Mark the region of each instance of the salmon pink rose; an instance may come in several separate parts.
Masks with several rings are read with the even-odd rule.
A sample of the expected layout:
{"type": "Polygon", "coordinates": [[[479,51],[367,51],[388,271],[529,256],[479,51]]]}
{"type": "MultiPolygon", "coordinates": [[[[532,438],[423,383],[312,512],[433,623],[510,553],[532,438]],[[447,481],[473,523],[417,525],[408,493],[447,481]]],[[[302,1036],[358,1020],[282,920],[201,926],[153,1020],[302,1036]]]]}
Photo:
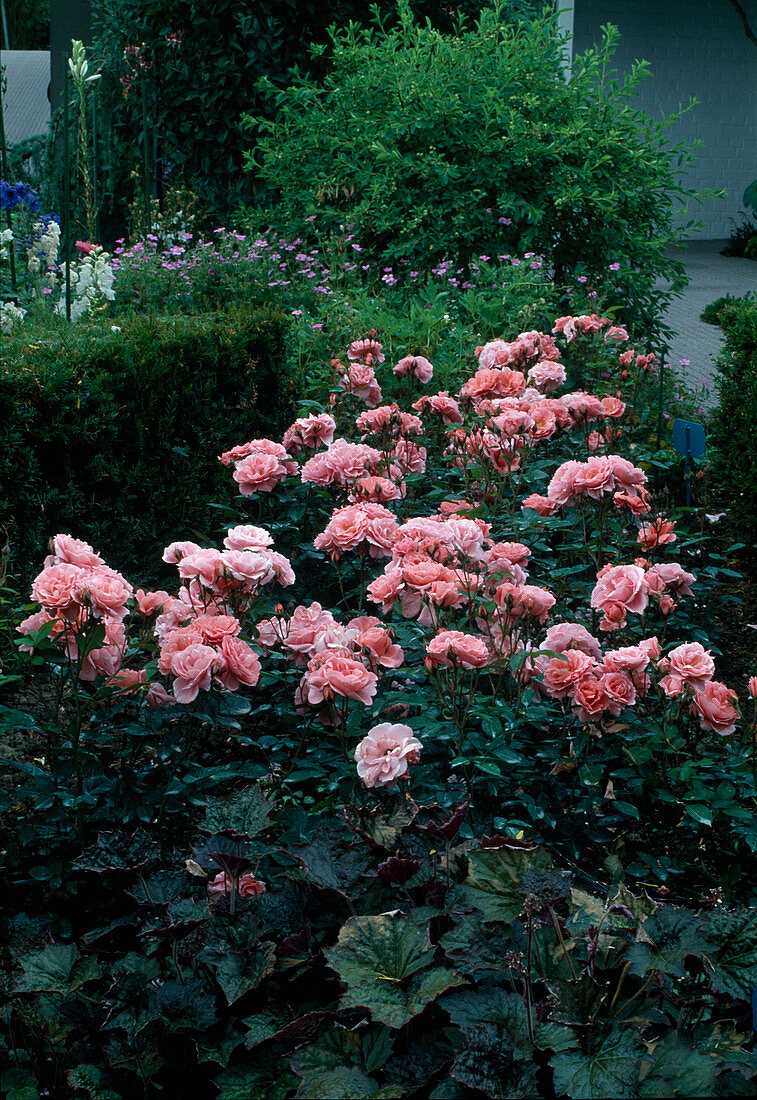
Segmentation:
{"type": "Polygon", "coordinates": [[[243,496],[248,497],[258,492],[271,492],[277,484],[288,476],[287,471],[276,456],[268,454],[254,453],[236,464],[232,477],[239,485],[240,491],[243,496]]]}
{"type": "MultiPolygon", "coordinates": [[[[216,902],[222,897],[232,893],[236,881],[226,872],[221,872],[209,882],[207,887],[210,903],[216,902]]],[[[246,873],[236,880],[237,893],[243,898],[257,896],[265,893],[265,884],[261,881],[256,879],[252,873],[246,873]]]]}
{"type": "Polygon", "coordinates": [[[101,556],[96,553],[88,543],[78,540],[67,534],[58,534],[51,540],[51,551],[57,562],[51,564],[64,562],[83,567],[93,567],[105,564],[101,556]]]}
{"type": "Polygon", "coordinates": [[[645,580],[645,573],[640,567],[633,565],[622,565],[610,568],[601,576],[592,592],[590,603],[593,608],[603,610],[610,605],[620,605],[625,611],[640,614],[647,608],[649,595],[645,580]]]}
{"type": "Polygon", "coordinates": [[[417,356],[407,355],[397,363],[393,369],[393,373],[398,377],[403,377],[408,376],[413,377],[423,384],[429,383],[433,375],[433,366],[428,359],[422,356],[417,356]]]}
{"type": "Polygon", "coordinates": [[[543,675],[542,682],[544,690],[554,699],[563,699],[572,693],[578,683],[585,678],[590,675],[595,662],[589,654],[577,649],[568,649],[560,656],[549,659],[543,669],[543,675]]]}
{"type": "Polygon", "coordinates": [[[490,660],[489,652],[485,643],[481,638],[458,631],[442,631],[429,641],[426,647],[426,664],[429,669],[441,667],[449,668],[455,666],[467,669],[478,669],[486,666],[490,660]]]}
{"type": "Polygon", "coordinates": [[[224,688],[230,691],[236,691],[240,685],[255,686],[260,678],[261,666],[258,657],[246,642],[235,636],[227,634],[222,638],[218,652],[215,667],[219,678],[224,688]]]}
{"type": "Polygon", "coordinates": [[[173,692],[176,701],[182,704],[188,704],[196,699],[200,691],[209,691],[211,684],[213,666],[216,659],[216,650],[202,643],[193,643],[172,655],[170,669],[174,677],[173,692]]]}
{"type": "Polygon", "coordinates": [[[417,763],[423,746],[421,742],[414,736],[411,728],[403,724],[382,723],[372,728],[356,748],[354,758],[356,762],[358,774],[366,786],[372,788],[393,784],[408,772],[408,765],[417,763]]]}
{"type": "Polygon", "coordinates": [[[76,619],[82,610],[78,594],[85,569],[65,562],[45,569],[33,580],[31,591],[32,599],[41,604],[44,608],[57,611],[64,619],[71,620],[76,619]]]}
{"type": "Polygon", "coordinates": [[[376,693],[378,680],[376,675],[358,661],[348,657],[328,653],[325,657],[320,655],[311,660],[306,674],[307,700],[312,706],[324,701],[332,701],[336,695],[355,700],[369,706],[376,693]]]}
{"type": "Polygon", "coordinates": [[[670,651],[667,656],[668,667],[670,672],[696,689],[704,688],[706,682],[712,679],[715,669],[714,661],[710,653],[698,642],[684,643],[670,651]]]}
{"type": "Polygon", "coordinates": [[[274,540],[268,531],[261,527],[254,525],[239,525],[228,530],[223,542],[224,547],[231,550],[258,550],[272,547],[274,540]]]}
{"type": "Polygon", "coordinates": [[[736,694],[723,683],[710,680],[702,688],[695,691],[692,708],[694,714],[699,720],[701,728],[706,731],[711,731],[725,736],[734,733],[735,725],[739,718],[739,713],[735,705],[737,698],[736,694]]]}

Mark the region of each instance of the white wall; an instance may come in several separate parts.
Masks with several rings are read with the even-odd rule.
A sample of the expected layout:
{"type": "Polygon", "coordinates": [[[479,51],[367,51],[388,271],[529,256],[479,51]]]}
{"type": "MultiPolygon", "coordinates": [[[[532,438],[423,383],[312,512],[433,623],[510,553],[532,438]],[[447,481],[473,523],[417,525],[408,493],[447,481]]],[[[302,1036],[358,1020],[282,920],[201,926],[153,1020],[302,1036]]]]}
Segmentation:
{"type": "MultiPolygon", "coordinates": [[[[727,190],[726,198],[689,205],[689,215],[706,222],[699,239],[728,237],[743,208],[741,200],[746,186],[757,177],[757,47],[746,38],[741,21],[729,0],[575,0],[574,29],[574,57],[599,39],[599,27],[612,22],[622,33],[614,64],[620,73],[627,71],[635,59],[649,60],[653,74],[641,87],[636,103],[656,120],[676,110],[693,95],[699,102],[669,133],[674,141],[702,139],[695,170],[687,177],[687,186],[727,190]]],[[[757,33],[757,0],[740,0],[753,30],[757,33]]]]}

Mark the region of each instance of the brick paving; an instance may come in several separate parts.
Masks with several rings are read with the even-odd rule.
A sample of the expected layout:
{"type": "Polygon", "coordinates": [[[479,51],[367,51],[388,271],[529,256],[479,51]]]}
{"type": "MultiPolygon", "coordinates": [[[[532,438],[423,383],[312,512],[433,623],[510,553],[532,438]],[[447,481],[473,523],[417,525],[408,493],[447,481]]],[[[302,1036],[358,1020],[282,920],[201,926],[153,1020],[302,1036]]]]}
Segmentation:
{"type": "Polygon", "coordinates": [[[705,307],[717,299],[728,294],[738,298],[750,291],[757,292],[757,261],[724,256],[720,253],[726,242],[722,240],[689,241],[683,254],[675,250],[670,254],[684,260],[691,280],[682,297],[672,302],[665,319],[677,335],[670,342],[668,360],[676,369],[682,359],[690,362],[679,372],[689,385],[696,388],[707,386],[710,392],[705,404],[711,405],[717,401],[714,364],[722,345],[722,333],[721,328],[701,322],[700,316],[705,307]]]}

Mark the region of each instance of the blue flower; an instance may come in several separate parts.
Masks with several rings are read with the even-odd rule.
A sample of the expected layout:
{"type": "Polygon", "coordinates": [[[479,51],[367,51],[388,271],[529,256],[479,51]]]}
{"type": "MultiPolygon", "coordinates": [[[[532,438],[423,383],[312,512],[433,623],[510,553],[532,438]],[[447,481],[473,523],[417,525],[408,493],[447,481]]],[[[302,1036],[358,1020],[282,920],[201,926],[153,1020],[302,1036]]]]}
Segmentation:
{"type": "Polygon", "coordinates": [[[3,180],[0,180],[0,209],[12,210],[17,206],[24,203],[31,212],[36,212],[40,210],[39,195],[29,187],[19,180],[14,186],[3,180]]]}

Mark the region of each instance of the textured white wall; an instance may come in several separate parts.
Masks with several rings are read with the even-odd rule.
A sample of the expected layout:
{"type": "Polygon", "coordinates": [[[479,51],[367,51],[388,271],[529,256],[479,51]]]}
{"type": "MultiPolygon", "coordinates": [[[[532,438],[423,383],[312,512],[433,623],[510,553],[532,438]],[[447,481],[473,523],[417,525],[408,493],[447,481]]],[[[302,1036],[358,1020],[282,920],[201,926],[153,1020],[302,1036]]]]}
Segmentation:
{"type": "MultiPolygon", "coordinates": [[[[676,110],[693,96],[699,101],[668,133],[675,142],[701,140],[696,167],[687,177],[687,186],[727,190],[726,198],[689,205],[688,214],[706,223],[700,238],[728,238],[743,206],[741,201],[746,185],[757,177],[757,47],[746,38],[741,21],[729,0],[575,0],[574,31],[574,57],[599,39],[599,27],[612,22],[622,33],[614,64],[619,73],[627,72],[636,59],[649,60],[653,74],[642,85],[635,103],[657,120],[676,110]]],[[[757,0],[740,0],[753,30],[757,33],[757,0]]]]}

